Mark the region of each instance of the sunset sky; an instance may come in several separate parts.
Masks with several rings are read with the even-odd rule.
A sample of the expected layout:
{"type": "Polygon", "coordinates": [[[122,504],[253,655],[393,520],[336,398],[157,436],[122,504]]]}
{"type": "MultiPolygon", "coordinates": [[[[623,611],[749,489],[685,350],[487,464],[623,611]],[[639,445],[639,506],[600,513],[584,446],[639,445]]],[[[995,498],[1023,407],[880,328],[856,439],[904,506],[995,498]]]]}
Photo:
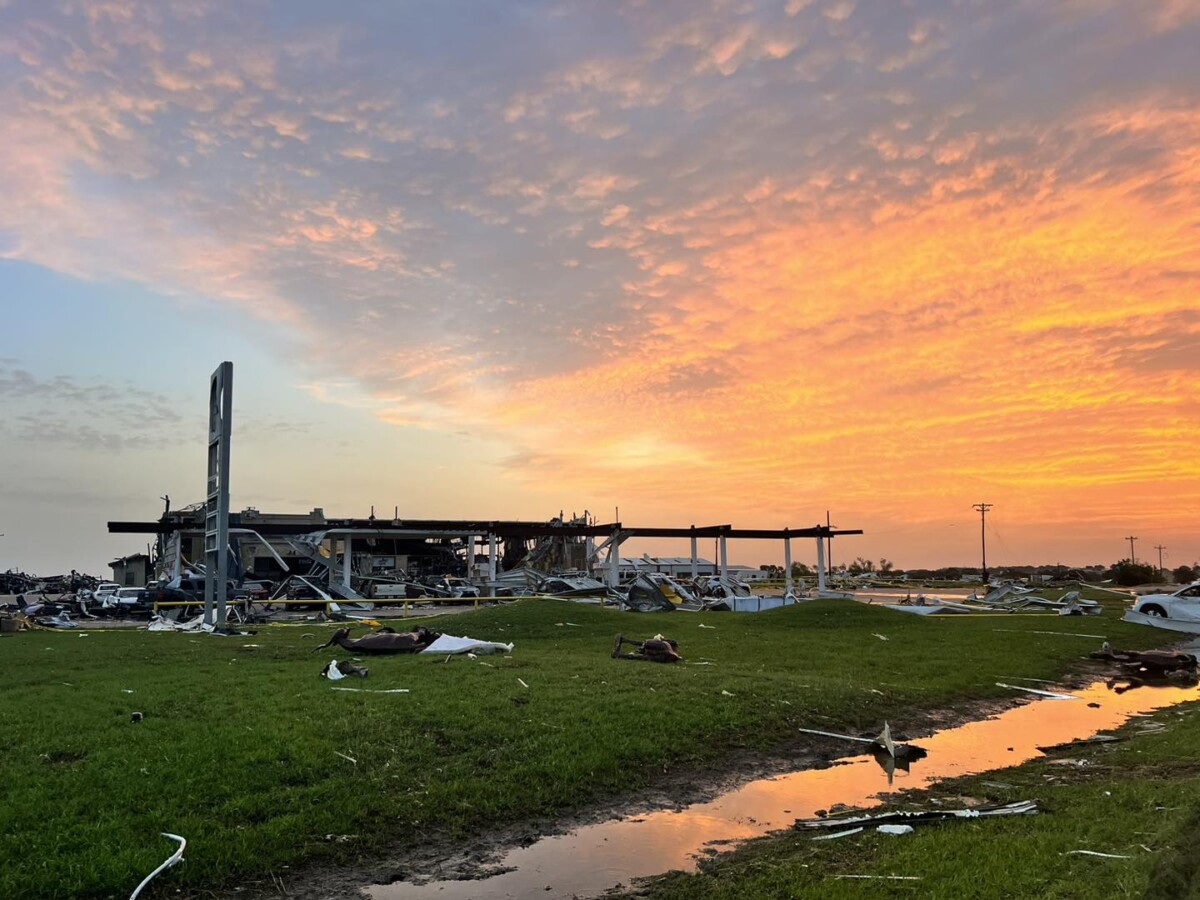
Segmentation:
{"type": "MultiPolygon", "coordinates": [[[[107,560],[145,547],[143,537],[107,535],[108,519],[146,519],[204,496],[207,377],[223,359],[234,361],[233,507],[365,516],[371,507],[409,517],[546,519],[563,509],[641,525],[809,526],[826,520],[867,534],[835,541],[835,561],[886,556],[900,567],[979,564],[979,518],[970,505],[987,501],[989,563],[1106,563],[1136,553],[1174,567],[1200,558],[1200,0],[845,0],[558,2],[261,2],[0,0],[0,570],[108,572],[107,560]]],[[[732,546],[732,562],[782,562],[780,547],[732,546]]],[[[686,554],[686,543],[640,543],[626,550],[686,554]]]]}

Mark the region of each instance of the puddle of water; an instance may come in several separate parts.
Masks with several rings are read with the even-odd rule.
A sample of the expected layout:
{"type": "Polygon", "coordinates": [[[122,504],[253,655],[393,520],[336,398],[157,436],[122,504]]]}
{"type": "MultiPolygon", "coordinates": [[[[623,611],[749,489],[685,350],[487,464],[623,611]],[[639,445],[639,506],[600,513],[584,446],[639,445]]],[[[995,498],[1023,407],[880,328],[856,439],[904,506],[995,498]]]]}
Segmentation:
{"type": "Polygon", "coordinates": [[[595,824],[509,852],[499,865],[513,870],[477,881],[441,881],[418,885],[403,883],[368,887],[367,893],[374,900],[407,900],[430,897],[442,900],[498,900],[539,896],[594,896],[618,884],[676,869],[691,871],[706,848],[728,849],[728,844],[790,826],[797,818],[807,818],[838,803],[859,807],[879,806],[881,791],[926,787],[934,781],[1011,766],[1042,755],[1036,747],[1067,742],[1119,726],[1129,718],[1200,697],[1197,687],[1148,688],[1116,693],[1100,682],[1074,692],[1075,700],[1039,699],[988,719],[948,729],[916,742],[928,751],[928,759],[913,762],[909,772],[895,770],[893,786],[872,755],[851,757],[830,768],[805,770],[751,782],[712,801],[676,811],[661,811],[595,824]]]}

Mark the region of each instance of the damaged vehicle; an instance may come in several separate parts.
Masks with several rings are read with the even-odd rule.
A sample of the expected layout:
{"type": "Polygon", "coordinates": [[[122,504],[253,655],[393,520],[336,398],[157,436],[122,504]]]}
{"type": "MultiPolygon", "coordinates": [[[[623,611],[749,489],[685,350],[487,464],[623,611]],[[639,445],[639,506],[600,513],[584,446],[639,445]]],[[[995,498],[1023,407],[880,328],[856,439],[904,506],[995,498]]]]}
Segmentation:
{"type": "Polygon", "coordinates": [[[1147,616],[1181,620],[1200,624],[1200,580],[1169,594],[1151,594],[1140,597],[1133,606],[1132,612],[1147,616]]]}
{"type": "Polygon", "coordinates": [[[464,578],[454,576],[444,575],[442,576],[427,576],[421,580],[421,584],[434,596],[453,598],[477,598],[481,596],[479,589],[464,578]]]}

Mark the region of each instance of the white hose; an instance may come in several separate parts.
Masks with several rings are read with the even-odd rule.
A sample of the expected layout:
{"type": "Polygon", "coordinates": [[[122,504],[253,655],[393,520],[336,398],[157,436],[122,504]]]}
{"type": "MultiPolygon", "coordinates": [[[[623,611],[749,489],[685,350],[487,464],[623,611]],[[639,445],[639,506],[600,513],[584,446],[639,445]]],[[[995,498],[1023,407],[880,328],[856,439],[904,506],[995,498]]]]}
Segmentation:
{"type": "Polygon", "coordinates": [[[180,842],[177,850],[143,880],[131,894],[130,900],[135,900],[150,881],[162,871],[182,861],[183,854],[187,843],[186,839],[178,835],[163,832],[162,836],[180,842]]]}

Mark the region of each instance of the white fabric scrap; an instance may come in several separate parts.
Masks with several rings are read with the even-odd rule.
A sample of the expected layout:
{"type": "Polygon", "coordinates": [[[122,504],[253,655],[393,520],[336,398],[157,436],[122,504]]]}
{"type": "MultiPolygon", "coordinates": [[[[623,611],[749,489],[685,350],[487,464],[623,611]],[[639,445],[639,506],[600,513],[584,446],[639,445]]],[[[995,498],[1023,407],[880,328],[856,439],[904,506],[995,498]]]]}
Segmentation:
{"type": "Polygon", "coordinates": [[[443,634],[427,647],[423,649],[420,653],[437,653],[449,655],[465,654],[469,652],[479,655],[488,655],[498,653],[510,654],[515,644],[481,641],[469,638],[443,634]]]}

